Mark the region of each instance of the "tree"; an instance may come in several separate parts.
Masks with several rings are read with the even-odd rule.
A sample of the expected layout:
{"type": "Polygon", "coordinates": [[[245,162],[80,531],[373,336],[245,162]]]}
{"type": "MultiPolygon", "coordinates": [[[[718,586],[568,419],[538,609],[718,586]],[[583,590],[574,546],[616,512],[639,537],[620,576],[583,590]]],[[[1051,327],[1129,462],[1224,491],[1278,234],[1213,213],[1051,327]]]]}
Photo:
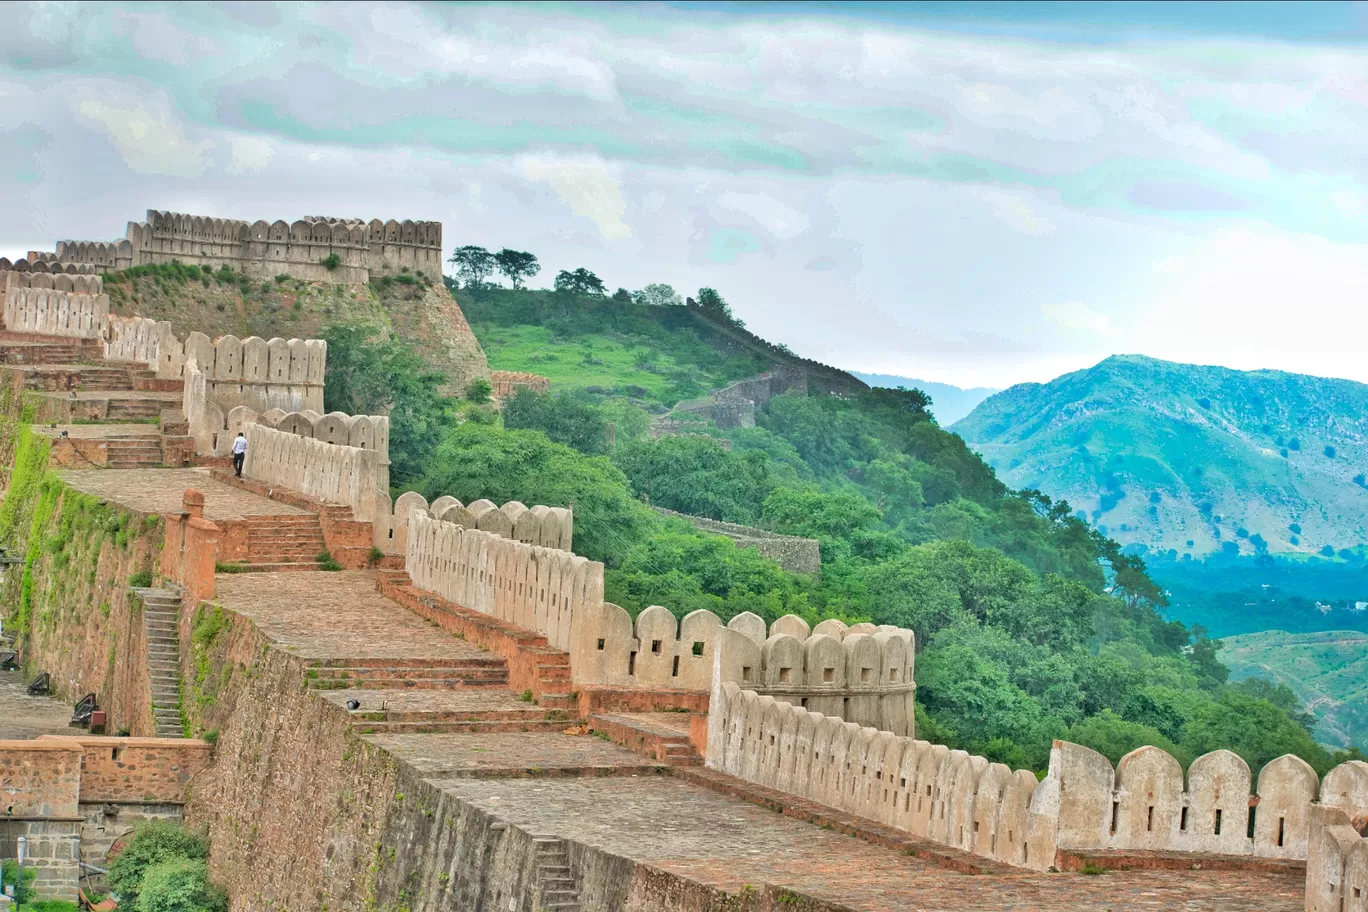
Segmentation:
{"type": "Polygon", "coordinates": [[[137,902],[147,876],[162,862],[194,860],[203,862],[208,856],[208,848],[204,841],[188,831],[178,823],[162,820],[152,820],[135,824],[133,838],[119,857],[111,864],[108,877],[110,886],[126,900],[131,899],[130,908],[139,908],[137,902]]]}
{"type": "Polygon", "coordinates": [[[468,384],[465,393],[465,398],[472,403],[483,404],[490,402],[492,391],[492,386],[489,381],[478,376],[468,384]]]}
{"type": "Polygon", "coordinates": [[[485,284],[485,280],[495,269],[495,257],[487,249],[478,246],[468,245],[456,249],[448,262],[456,265],[458,275],[466,281],[468,287],[479,288],[485,284]]]}
{"type": "Polygon", "coordinates": [[[700,309],[724,320],[744,326],[733,314],[730,306],[716,290],[708,287],[699,288],[696,304],[700,309]]]}
{"type": "Polygon", "coordinates": [[[573,271],[561,270],[554,279],[554,287],[556,291],[584,295],[602,296],[606,294],[606,287],[600,278],[587,269],[580,267],[573,271]]]}
{"type": "Polygon", "coordinates": [[[570,446],[583,453],[597,455],[607,453],[607,422],[600,407],[580,396],[565,392],[550,394],[520,388],[503,408],[504,426],[509,429],[527,429],[541,431],[554,442],[570,446]]]}
{"type": "Polygon", "coordinates": [[[635,303],[653,306],[677,306],[683,303],[681,296],[668,284],[657,283],[649,285],[631,295],[635,303]]]}
{"type": "Polygon", "coordinates": [[[229,902],[224,891],[210,882],[207,863],[203,860],[180,857],[162,861],[148,867],[144,876],[136,908],[141,912],[226,912],[229,902]]]}
{"type": "Polygon", "coordinates": [[[515,251],[505,247],[492,257],[494,266],[501,274],[508,278],[514,289],[521,289],[525,281],[536,275],[540,270],[540,264],[536,256],[528,252],[515,251]]]}

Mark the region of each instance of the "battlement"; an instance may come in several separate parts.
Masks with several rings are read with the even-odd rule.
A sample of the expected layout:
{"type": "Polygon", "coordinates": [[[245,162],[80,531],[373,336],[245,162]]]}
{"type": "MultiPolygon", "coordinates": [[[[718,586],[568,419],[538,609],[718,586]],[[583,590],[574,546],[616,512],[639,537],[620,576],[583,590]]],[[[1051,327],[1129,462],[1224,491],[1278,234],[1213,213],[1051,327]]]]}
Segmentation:
{"type": "Polygon", "coordinates": [[[128,269],[135,266],[175,261],[215,269],[225,266],[255,278],[285,274],[301,280],[365,284],[374,274],[422,270],[433,276],[442,274],[442,224],[434,221],[364,219],[312,216],[293,221],[246,221],[148,209],[145,221],[129,221],[124,238],[112,241],[58,240],[53,251],[30,251],[28,257],[9,267],[24,271],[48,271],[71,268],[99,272],[128,269]]]}
{"type": "Polygon", "coordinates": [[[0,257],[0,273],[25,275],[30,274],[65,274],[69,275],[86,274],[95,274],[98,270],[90,263],[67,263],[41,259],[21,258],[13,262],[5,257],[0,257]]]}

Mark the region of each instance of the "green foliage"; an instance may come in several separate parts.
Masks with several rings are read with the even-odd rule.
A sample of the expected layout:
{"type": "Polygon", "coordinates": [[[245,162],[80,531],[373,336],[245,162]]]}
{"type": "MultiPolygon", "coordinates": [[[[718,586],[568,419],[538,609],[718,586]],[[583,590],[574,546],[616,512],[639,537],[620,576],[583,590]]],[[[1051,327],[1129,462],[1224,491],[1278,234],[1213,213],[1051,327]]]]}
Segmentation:
{"type": "Polygon", "coordinates": [[[329,254],[327,257],[321,258],[319,262],[330,272],[336,270],[341,264],[341,257],[335,252],[329,254]]]}
{"type": "MultiPolygon", "coordinates": [[[[208,860],[208,844],[178,823],[164,820],[151,820],[135,823],[133,837],[120,855],[110,866],[108,878],[111,889],[122,897],[128,908],[142,911],[141,896],[145,886],[154,887],[159,891],[158,902],[167,894],[163,888],[184,882],[181,874],[174,877],[157,869],[166,862],[198,862],[202,865],[208,860]],[[150,880],[155,870],[156,880],[150,880]]],[[[196,907],[158,906],[158,910],[196,907]]],[[[223,907],[209,906],[206,912],[214,912],[223,907]]]]}
{"type": "Polygon", "coordinates": [[[325,550],[316,555],[315,560],[320,570],[334,572],[343,570],[342,565],[331,555],[329,551],[325,550]]]}
{"type": "Polygon", "coordinates": [[[485,404],[491,401],[493,388],[489,381],[483,378],[477,377],[468,384],[465,391],[465,397],[467,401],[477,404],[485,404]]]}
{"type": "Polygon", "coordinates": [[[144,874],[137,902],[137,912],[228,912],[227,893],[210,882],[207,861],[196,858],[172,858],[149,865],[144,874]]]}
{"type": "Polygon", "coordinates": [[[602,296],[606,294],[606,289],[601,279],[595,274],[584,268],[580,267],[572,271],[563,270],[557,274],[554,280],[554,289],[558,292],[584,296],[602,296]]]}
{"type": "Polygon", "coordinates": [[[483,247],[468,245],[456,249],[449,261],[457,267],[457,273],[469,286],[477,288],[483,286],[486,279],[496,268],[495,256],[483,247]]]}
{"type": "Polygon", "coordinates": [[[503,411],[505,427],[511,429],[525,429],[542,431],[551,440],[571,447],[583,453],[594,455],[605,454],[608,449],[608,423],[603,410],[582,394],[570,393],[544,394],[521,388],[505,405],[503,411]]]}
{"type": "Polygon", "coordinates": [[[494,268],[507,278],[515,290],[522,288],[526,280],[535,276],[540,270],[540,265],[536,256],[530,253],[505,248],[493,255],[493,262],[494,268]]]}
{"type": "Polygon", "coordinates": [[[129,586],[135,588],[150,588],[153,582],[153,575],[151,570],[141,570],[130,575],[128,582],[129,586]]]}
{"type": "Polygon", "coordinates": [[[528,504],[573,505],[575,516],[575,552],[613,565],[633,543],[649,537],[659,521],[650,511],[632,498],[624,477],[606,458],[585,456],[568,447],[551,442],[543,433],[525,430],[504,430],[468,423],[448,432],[432,457],[429,470],[417,486],[429,499],[448,494],[466,502],[483,497],[499,503],[517,499],[528,504]]]}
{"type": "Polygon", "coordinates": [[[446,430],[455,425],[457,402],[436,390],[446,377],[430,370],[408,344],[374,326],[360,322],[328,325],[323,335],[328,345],[328,382],[325,389],[325,408],[355,414],[388,414],[391,420],[390,441],[391,479],[397,487],[418,478],[429,467],[435,447],[446,430]]]}
{"type": "Polygon", "coordinates": [[[21,870],[16,859],[5,859],[0,864],[0,887],[11,885],[14,889],[14,898],[17,903],[23,903],[27,905],[27,901],[30,897],[31,885],[37,875],[37,869],[27,865],[21,870]]]}

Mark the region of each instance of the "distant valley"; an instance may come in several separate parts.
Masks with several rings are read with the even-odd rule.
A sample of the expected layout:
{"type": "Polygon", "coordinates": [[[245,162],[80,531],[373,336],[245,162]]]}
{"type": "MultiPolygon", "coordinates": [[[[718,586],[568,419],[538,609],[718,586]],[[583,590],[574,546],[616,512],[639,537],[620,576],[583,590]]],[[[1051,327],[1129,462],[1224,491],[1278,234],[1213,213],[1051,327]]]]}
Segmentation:
{"type": "Polygon", "coordinates": [[[940,426],[947,427],[969,414],[977,405],[1001,390],[983,387],[965,389],[951,385],[892,375],[865,373],[850,371],[853,375],[872,386],[891,388],[902,387],[921,390],[932,397],[932,405],[930,409],[940,426]]]}

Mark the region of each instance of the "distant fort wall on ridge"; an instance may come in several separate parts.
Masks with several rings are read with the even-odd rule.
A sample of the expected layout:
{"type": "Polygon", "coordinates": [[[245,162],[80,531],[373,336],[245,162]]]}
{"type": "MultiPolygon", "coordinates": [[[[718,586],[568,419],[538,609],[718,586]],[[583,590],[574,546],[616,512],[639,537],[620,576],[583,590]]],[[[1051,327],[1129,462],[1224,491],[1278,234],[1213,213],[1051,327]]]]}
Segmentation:
{"type": "Polygon", "coordinates": [[[282,220],[249,222],[148,209],[145,222],[128,222],[125,238],[113,241],[58,240],[53,251],[28,251],[27,266],[89,266],[92,272],[120,270],[147,264],[178,262],[212,268],[226,266],[255,278],[284,274],[300,280],[363,284],[379,274],[422,271],[434,277],[442,275],[442,223],[433,221],[364,220],[309,216],[289,223],[282,220]]]}

